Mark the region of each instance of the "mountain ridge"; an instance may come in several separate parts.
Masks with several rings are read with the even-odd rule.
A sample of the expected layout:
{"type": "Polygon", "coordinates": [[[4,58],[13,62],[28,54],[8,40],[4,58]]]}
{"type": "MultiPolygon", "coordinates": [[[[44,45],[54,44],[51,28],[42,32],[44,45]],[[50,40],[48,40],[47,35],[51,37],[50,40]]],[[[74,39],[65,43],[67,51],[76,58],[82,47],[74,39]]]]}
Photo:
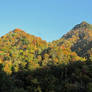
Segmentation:
{"type": "Polygon", "coordinates": [[[84,61],[85,60],[84,58],[88,59],[91,55],[91,37],[92,31],[90,30],[89,29],[89,25],[91,29],[91,24],[88,24],[88,23],[84,21],[82,22],[76,26],[66,34],[64,35],[59,39],[55,41],[49,43],[43,40],[39,37],[37,37],[33,35],[29,34],[18,28],[17,28],[5,35],[0,38],[0,55],[4,61],[9,60],[13,60],[15,62],[14,58],[12,54],[16,53],[15,54],[15,57],[17,57],[16,54],[20,55],[22,52],[23,56],[23,58],[20,58],[22,59],[16,58],[16,60],[20,61],[18,60],[28,61],[33,60],[33,61],[39,58],[41,59],[37,62],[39,62],[44,65],[44,64],[53,63],[53,62],[57,64],[60,63],[64,62],[63,61],[68,63],[68,61],[80,60],[84,61]],[[23,60],[24,57],[26,56],[25,53],[28,52],[27,55],[28,53],[29,58],[23,60]],[[15,51],[15,52],[13,51],[14,49],[15,51]],[[32,56],[32,57],[30,56],[31,54],[32,56]],[[5,53],[7,54],[4,54],[5,53]],[[2,56],[3,55],[5,56],[2,56]],[[49,62],[46,62],[47,61],[49,62]]]}
{"type": "Polygon", "coordinates": [[[74,30],[80,28],[86,28],[91,27],[92,29],[91,25],[92,27],[92,25],[86,22],[87,21],[82,21],[81,23],[74,26],[72,30],[74,30]]]}

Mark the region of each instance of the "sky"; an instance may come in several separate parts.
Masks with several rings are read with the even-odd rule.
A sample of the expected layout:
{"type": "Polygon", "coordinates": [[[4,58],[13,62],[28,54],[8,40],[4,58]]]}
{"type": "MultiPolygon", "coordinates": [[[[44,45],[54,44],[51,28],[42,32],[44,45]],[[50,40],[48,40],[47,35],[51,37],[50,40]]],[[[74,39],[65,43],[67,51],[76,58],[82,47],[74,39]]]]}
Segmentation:
{"type": "Polygon", "coordinates": [[[60,38],[66,33],[70,30],[77,24],[81,23],[82,21],[86,21],[91,24],[92,24],[92,0],[0,0],[0,36],[4,35],[10,31],[14,30],[15,28],[19,28],[30,34],[40,37],[44,40],[50,42],[54,40],[56,40],[60,38]]]}

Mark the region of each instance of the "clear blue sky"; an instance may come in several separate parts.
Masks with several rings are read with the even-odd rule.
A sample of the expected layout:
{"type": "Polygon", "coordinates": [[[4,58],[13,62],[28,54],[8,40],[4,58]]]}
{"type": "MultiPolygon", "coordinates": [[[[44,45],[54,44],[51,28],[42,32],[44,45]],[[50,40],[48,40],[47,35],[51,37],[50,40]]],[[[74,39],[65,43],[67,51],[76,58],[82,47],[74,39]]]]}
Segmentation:
{"type": "Polygon", "coordinates": [[[25,32],[41,37],[44,40],[50,41],[59,39],[62,35],[66,33],[75,25],[83,21],[87,21],[87,22],[92,24],[92,0],[0,0],[0,36],[1,36],[16,28],[19,28],[25,30],[25,32]]]}

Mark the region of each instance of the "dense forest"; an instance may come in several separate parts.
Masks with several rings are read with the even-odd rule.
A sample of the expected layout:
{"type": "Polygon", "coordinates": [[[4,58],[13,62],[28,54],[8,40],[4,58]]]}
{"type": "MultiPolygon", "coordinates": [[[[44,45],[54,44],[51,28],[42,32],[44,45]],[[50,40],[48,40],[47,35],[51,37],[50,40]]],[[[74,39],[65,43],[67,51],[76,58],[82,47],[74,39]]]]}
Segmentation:
{"type": "Polygon", "coordinates": [[[87,23],[88,22],[83,21],[83,22],[74,26],[68,33],[64,35],[59,39],[52,42],[47,42],[39,37],[34,36],[27,33],[20,29],[15,29],[12,31],[1,37],[0,38],[0,92],[92,92],[92,25],[87,23]]]}

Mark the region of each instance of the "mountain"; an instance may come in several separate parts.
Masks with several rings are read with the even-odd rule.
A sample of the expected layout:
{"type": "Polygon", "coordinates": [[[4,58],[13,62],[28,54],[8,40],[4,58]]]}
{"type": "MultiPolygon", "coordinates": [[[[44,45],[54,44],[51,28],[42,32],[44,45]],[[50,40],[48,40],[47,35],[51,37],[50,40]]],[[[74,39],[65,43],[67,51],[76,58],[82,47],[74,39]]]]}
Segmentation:
{"type": "Polygon", "coordinates": [[[58,46],[63,46],[67,48],[71,49],[71,51],[76,52],[78,56],[83,57],[90,58],[88,57],[92,56],[92,25],[87,23],[88,22],[83,21],[82,23],[76,25],[75,27],[62,37],[61,36],[61,40],[60,38],[59,40],[52,42],[58,46]]]}
{"type": "MultiPolygon", "coordinates": [[[[48,47],[48,43],[40,38],[41,37],[37,37],[24,32],[24,31],[20,29],[16,29],[12,31],[5,35],[0,38],[0,57],[1,61],[5,63],[6,64],[11,62],[12,65],[13,63],[13,67],[15,71],[17,71],[19,67],[20,64],[22,67],[23,67],[29,63],[33,63],[32,64],[37,66],[37,63],[33,61],[37,61],[38,56],[39,56],[44,49],[48,47]]],[[[5,71],[7,71],[6,68],[5,71]]]]}
{"type": "MultiPolygon", "coordinates": [[[[13,65],[15,70],[19,70],[15,68],[17,65],[17,68],[21,67],[18,65],[22,65],[20,66],[25,67],[30,64],[31,69],[32,69],[32,65],[36,67],[48,65],[64,63],[68,63],[70,61],[79,61],[79,60],[83,61],[86,59],[81,57],[80,57],[73,51],[70,50],[72,49],[65,47],[67,46],[60,45],[62,46],[57,45],[56,47],[53,43],[50,43],[50,44],[45,41],[43,41],[40,37],[36,37],[32,35],[26,33],[22,30],[20,29],[16,29],[12,31],[5,35],[0,38],[0,57],[1,61],[5,63],[7,60],[7,62],[10,61],[13,65]]],[[[66,42],[65,40],[64,44],[66,42]]]]}
{"type": "Polygon", "coordinates": [[[11,31],[5,35],[1,37],[0,38],[0,92],[62,92],[92,92],[92,25],[87,23],[88,22],[83,21],[83,22],[74,26],[69,32],[64,35],[59,39],[50,43],[47,42],[43,40],[39,37],[29,34],[18,28],[11,31]]]}
{"type": "Polygon", "coordinates": [[[49,66],[54,64],[56,65],[64,63],[66,64],[70,62],[79,61],[85,61],[89,59],[91,59],[92,53],[92,25],[87,23],[88,22],[83,21],[83,22],[74,26],[69,32],[64,35],[58,40],[54,41],[50,43],[48,43],[40,38],[29,34],[20,29],[16,29],[1,37],[0,40],[0,61],[6,63],[11,62],[11,64],[13,64],[14,71],[17,71],[20,67],[25,68],[33,69],[38,67],[49,66]],[[34,66],[35,64],[35,68],[34,66]],[[17,70],[16,68],[17,66],[17,70]]]}

